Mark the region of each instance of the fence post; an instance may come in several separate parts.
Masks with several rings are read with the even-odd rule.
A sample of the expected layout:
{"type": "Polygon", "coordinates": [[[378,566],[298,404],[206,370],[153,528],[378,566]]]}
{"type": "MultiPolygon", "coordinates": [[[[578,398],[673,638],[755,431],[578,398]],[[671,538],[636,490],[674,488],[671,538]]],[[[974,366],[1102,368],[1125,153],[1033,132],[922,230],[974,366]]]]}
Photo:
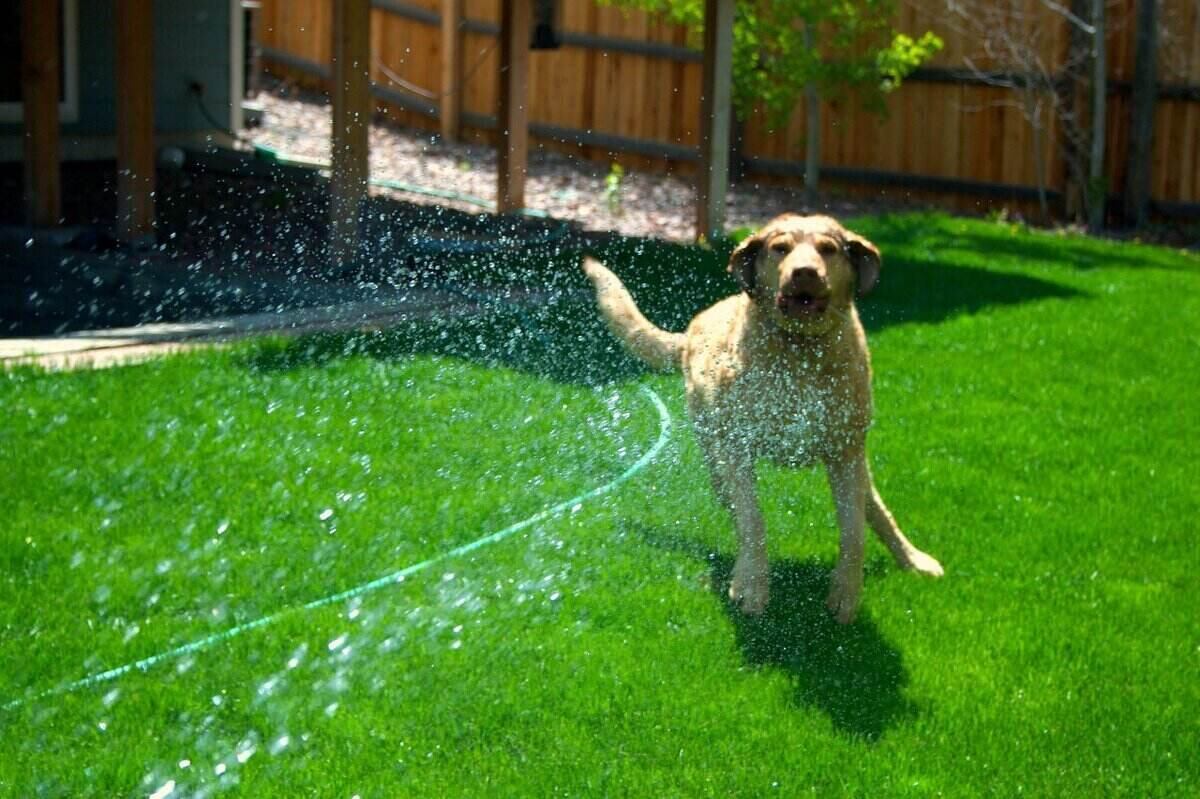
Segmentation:
{"type": "Polygon", "coordinates": [[[519,210],[525,207],[525,183],[528,159],[528,98],[529,45],[532,20],[531,0],[501,0],[502,12],[500,39],[500,80],[497,119],[499,137],[497,166],[498,172],[497,210],[501,214],[519,210]]]}
{"type": "Polygon", "coordinates": [[[334,0],[332,86],[330,258],[335,266],[344,267],[357,260],[361,207],[367,193],[369,144],[368,136],[373,107],[370,91],[370,0],[334,0]]]}
{"type": "Polygon", "coordinates": [[[1140,0],[1137,10],[1136,47],[1129,140],[1127,159],[1124,214],[1126,222],[1141,228],[1146,222],[1151,173],[1151,150],[1156,98],[1157,0],[1140,0]]]}
{"type": "Polygon", "coordinates": [[[442,57],[441,62],[440,128],[443,139],[454,142],[459,138],[463,91],[463,62],[462,29],[464,0],[442,0],[441,28],[442,57]]]}
{"type": "Polygon", "coordinates": [[[732,92],[732,41],[734,0],[705,0],[704,57],[700,129],[701,157],[697,196],[697,237],[712,239],[721,235],[724,226],[726,192],[728,183],[732,92]]]}

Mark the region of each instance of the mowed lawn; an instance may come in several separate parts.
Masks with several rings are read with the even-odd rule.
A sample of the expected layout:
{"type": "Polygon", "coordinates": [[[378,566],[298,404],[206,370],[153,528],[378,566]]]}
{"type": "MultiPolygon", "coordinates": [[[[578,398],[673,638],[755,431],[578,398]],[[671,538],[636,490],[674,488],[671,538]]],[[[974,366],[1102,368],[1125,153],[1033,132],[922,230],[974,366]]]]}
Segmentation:
{"type": "MultiPolygon", "coordinates": [[[[900,573],[872,539],[863,609],[853,626],[834,625],[822,606],[838,537],[824,475],[762,467],[759,477],[773,563],[773,600],[763,618],[744,619],[722,599],[735,551],[731,523],[713,498],[685,417],[679,376],[645,375],[618,352],[584,300],[572,253],[537,274],[565,292],[529,313],[499,307],[483,318],[408,326],[384,333],[263,342],[111,370],[50,374],[24,369],[0,374],[0,794],[16,796],[980,796],[1195,796],[1200,790],[1200,468],[1200,261],[1192,254],[1029,231],[1012,225],[920,215],[860,219],[852,225],[884,250],[881,287],[861,304],[874,354],[876,421],[869,443],[878,485],[908,535],[947,567],[940,582],[900,573]],[[379,589],[309,610],[302,606],[447,552],[575,497],[561,513],[379,589]],[[267,617],[271,623],[90,685],[71,683],[267,617]],[[645,468],[635,468],[665,425],[646,388],[661,396],[670,414],[669,443],[645,468]],[[632,470],[631,477],[600,496],[586,496],[632,470]]],[[[698,306],[727,291],[719,252],[624,241],[602,252],[654,318],[678,328],[698,306]]]]}

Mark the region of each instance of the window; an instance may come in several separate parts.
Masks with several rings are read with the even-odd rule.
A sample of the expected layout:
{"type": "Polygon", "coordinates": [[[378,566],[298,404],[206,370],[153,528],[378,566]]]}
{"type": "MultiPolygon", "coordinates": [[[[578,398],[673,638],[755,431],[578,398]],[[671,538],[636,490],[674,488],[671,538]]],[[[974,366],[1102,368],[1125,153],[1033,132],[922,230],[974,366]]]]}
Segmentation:
{"type": "MultiPolygon", "coordinates": [[[[2,2],[0,6],[0,122],[20,122],[24,116],[21,100],[21,2],[2,2]]],[[[63,56],[61,64],[60,119],[65,122],[76,121],[78,114],[78,0],[59,0],[61,15],[60,45],[63,56]]]]}

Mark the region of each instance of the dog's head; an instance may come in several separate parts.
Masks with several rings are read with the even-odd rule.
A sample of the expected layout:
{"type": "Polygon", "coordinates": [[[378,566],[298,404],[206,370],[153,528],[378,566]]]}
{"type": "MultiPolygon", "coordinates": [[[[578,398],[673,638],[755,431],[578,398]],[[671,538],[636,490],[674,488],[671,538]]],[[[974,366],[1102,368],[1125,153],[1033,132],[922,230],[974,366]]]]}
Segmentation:
{"type": "Polygon", "coordinates": [[[731,257],[728,270],[746,292],[771,314],[783,328],[806,334],[818,334],[832,330],[845,315],[855,296],[867,294],[876,283],[881,263],[880,252],[871,242],[846,229],[832,217],[785,214],[774,219],[736,248],[731,257]]]}

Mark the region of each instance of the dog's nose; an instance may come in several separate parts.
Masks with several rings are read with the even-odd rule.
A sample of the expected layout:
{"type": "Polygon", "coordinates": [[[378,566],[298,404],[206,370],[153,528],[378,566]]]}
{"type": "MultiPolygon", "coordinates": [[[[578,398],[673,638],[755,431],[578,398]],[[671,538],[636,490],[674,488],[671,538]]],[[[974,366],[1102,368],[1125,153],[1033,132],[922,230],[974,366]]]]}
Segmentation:
{"type": "Polygon", "coordinates": [[[801,266],[793,269],[790,274],[788,281],[789,285],[797,289],[810,288],[808,289],[819,287],[823,282],[822,274],[815,266],[801,266]]]}

